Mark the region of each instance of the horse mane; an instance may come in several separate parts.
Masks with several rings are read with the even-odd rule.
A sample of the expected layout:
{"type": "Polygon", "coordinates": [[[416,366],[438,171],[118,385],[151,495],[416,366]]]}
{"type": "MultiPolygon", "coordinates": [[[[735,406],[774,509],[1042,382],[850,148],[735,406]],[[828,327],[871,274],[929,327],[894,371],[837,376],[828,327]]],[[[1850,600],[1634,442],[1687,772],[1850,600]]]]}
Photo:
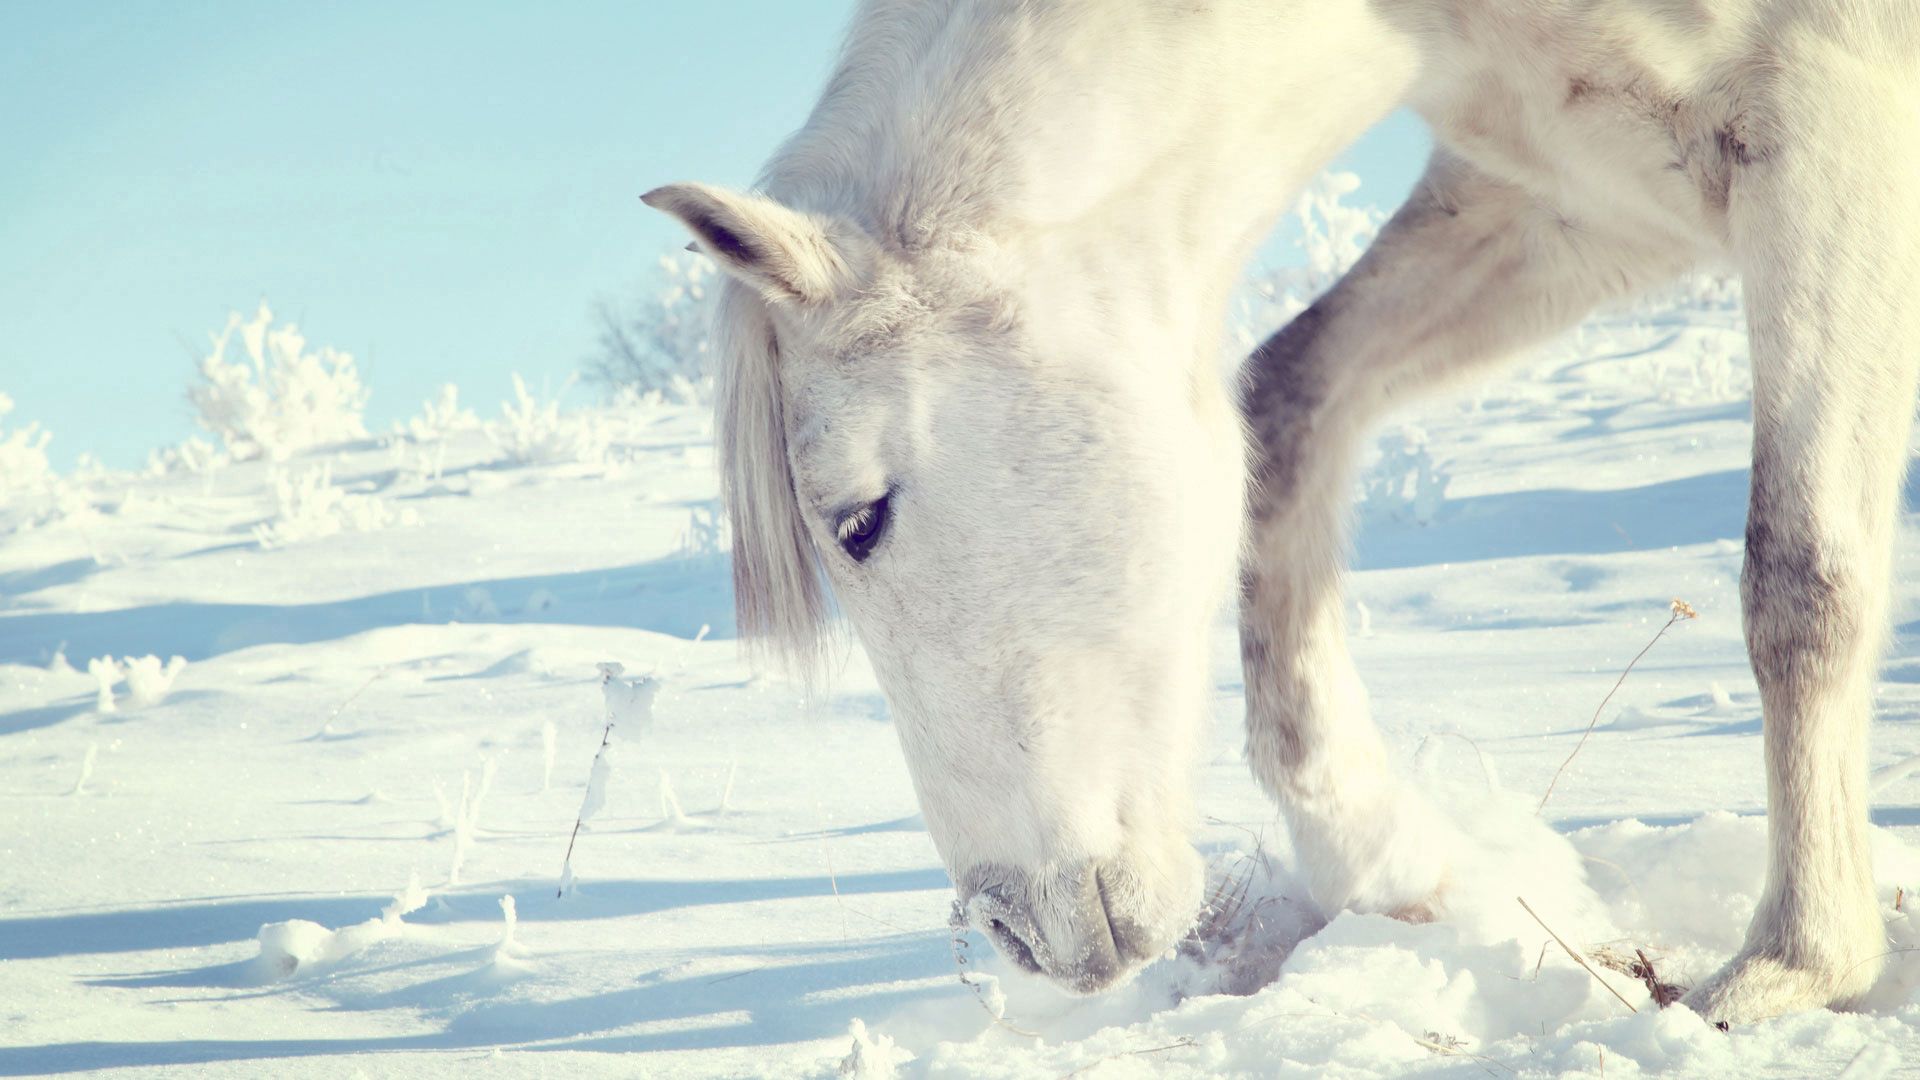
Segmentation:
{"type": "MultiPolygon", "coordinates": [[[[949,0],[862,0],[828,82],[805,124],[781,146],[764,168],[755,188],[793,208],[845,218],[881,242],[905,251],[920,248],[937,228],[954,235],[965,227],[957,218],[980,206],[979,187],[996,183],[990,161],[1001,149],[1003,134],[980,129],[961,140],[946,130],[941,155],[903,156],[899,132],[954,126],[952,115],[933,125],[927,102],[966,100],[947,83],[967,77],[969,66],[950,56],[940,63],[923,63],[930,52],[961,52],[986,39],[962,25],[990,14],[949,0]]],[[[750,287],[729,279],[721,286],[713,316],[713,359],[717,389],[716,428],[723,496],[731,524],[737,634],[755,666],[769,662],[812,683],[824,673],[835,640],[829,632],[831,607],[819,555],[805,527],[788,457],[782,406],[779,348],[767,302],[750,287]]],[[[874,304],[870,293],[865,321],[886,324],[900,305],[874,304]]]]}
{"type": "Polygon", "coordinates": [[[722,494],[731,524],[733,578],[737,633],[754,664],[769,662],[812,682],[823,669],[827,651],[828,601],[816,550],[805,528],[788,459],[779,373],[778,344],[765,302],[749,287],[730,279],[722,284],[714,312],[713,335],[716,364],[716,441],[719,449],[722,494]]]}

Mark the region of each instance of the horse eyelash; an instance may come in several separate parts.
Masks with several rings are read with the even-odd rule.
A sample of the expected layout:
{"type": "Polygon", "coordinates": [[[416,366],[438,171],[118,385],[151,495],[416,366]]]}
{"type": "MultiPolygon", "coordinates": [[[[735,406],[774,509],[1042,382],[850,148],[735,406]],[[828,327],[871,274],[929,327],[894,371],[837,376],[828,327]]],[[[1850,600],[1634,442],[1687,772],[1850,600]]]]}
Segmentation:
{"type": "Polygon", "coordinates": [[[844,541],[869,522],[875,512],[873,504],[869,504],[842,517],[835,529],[837,539],[844,541]]]}

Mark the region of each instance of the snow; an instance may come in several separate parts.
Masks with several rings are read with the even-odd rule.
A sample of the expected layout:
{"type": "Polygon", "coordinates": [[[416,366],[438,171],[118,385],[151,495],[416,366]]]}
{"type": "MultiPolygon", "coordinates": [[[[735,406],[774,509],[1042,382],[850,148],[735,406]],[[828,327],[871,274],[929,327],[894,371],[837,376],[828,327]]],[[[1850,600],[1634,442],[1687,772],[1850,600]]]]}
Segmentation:
{"type": "Polygon", "coordinates": [[[1022,975],[948,920],[951,891],[925,831],[873,676],[856,648],[831,691],[810,703],[795,684],[747,669],[736,652],[707,411],[654,396],[583,414],[558,411],[519,387],[499,419],[483,426],[448,391],[407,429],[298,447],[292,434],[243,461],[203,444],[164,451],[140,474],[85,470],[8,489],[0,522],[0,1076],[110,1069],[205,1076],[989,1076],[1892,1076],[1920,1065],[1920,935],[1907,914],[1920,872],[1920,656],[1912,644],[1919,576],[1910,516],[1897,553],[1898,630],[1876,695],[1874,838],[1891,965],[1863,1011],[1807,1013],[1721,1033],[1680,1007],[1656,1010],[1624,961],[1642,949],[1665,982],[1697,981],[1740,943],[1765,866],[1759,711],[1737,616],[1749,409],[1738,296],[1707,280],[1659,302],[1597,317],[1493,382],[1393,419],[1355,492],[1362,520],[1351,587],[1354,647],[1394,756],[1466,837],[1452,912],[1424,926],[1306,907],[1285,834],[1240,759],[1241,684],[1231,618],[1216,628],[1213,724],[1202,769],[1197,840],[1214,868],[1202,933],[1109,995],[1073,1000],[1022,975]],[[1667,620],[1675,596],[1699,610],[1655,644],[1605,707],[1541,815],[1538,802],[1625,666],[1667,620]]]}

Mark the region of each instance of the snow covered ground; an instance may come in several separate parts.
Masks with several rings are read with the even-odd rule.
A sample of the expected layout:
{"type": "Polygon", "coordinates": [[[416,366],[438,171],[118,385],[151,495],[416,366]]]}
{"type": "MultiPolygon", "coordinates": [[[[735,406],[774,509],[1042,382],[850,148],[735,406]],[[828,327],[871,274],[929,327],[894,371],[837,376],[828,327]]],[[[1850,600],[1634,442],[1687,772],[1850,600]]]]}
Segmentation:
{"type": "MultiPolygon", "coordinates": [[[[412,434],[360,439],[272,462],[205,465],[205,453],[175,454],[169,471],[59,477],[0,504],[0,1076],[110,1069],[215,1076],[1094,1076],[1886,1076],[1920,1066],[1920,952],[1896,952],[1867,1012],[1802,1014],[1722,1034],[1680,1008],[1656,1011],[1631,975],[1600,970],[1625,1004],[1553,944],[1542,922],[1597,961],[1647,952],[1662,979],[1688,984],[1737,946],[1763,871],[1759,714],[1737,615],[1749,408],[1737,300],[1705,285],[1666,302],[1597,318],[1497,380],[1399,419],[1365,481],[1352,597],[1355,648],[1394,752],[1475,837],[1483,856],[1459,869],[1459,909],[1430,926],[1345,914],[1324,925],[1298,899],[1286,837],[1240,759],[1241,686],[1230,618],[1216,628],[1217,696],[1196,836],[1215,864],[1217,908],[1203,936],[1107,997],[1069,1000],[1018,975],[978,937],[948,931],[949,886],[919,819],[882,700],[857,648],[831,694],[809,705],[790,683],[753,674],[736,655],[706,411],[657,403],[554,416],[521,398],[515,438],[432,415],[412,434]],[[660,680],[649,726],[630,708],[612,733],[604,806],[577,836],[571,896],[555,892],[606,715],[598,662],[660,680]],[[1697,608],[1640,661],[1538,817],[1539,797],[1624,666],[1666,621],[1675,596],[1697,608]],[[89,660],[151,657],[117,683],[109,712],[89,660]]],[[[1900,889],[1920,887],[1920,781],[1899,766],[1920,753],[1919,556],[1908,520],[1898,552],[1897,636],[1878,689],[1876,843],[1892,948],[1920,947],[1900,889]]]]}

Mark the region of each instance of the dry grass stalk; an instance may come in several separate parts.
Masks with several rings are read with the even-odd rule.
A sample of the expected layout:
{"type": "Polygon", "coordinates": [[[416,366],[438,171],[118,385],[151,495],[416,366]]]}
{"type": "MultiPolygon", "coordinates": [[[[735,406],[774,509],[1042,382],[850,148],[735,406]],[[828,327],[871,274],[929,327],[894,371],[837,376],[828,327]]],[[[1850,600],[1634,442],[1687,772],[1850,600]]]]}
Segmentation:
{"type": "Polygon", "coordinates": [[[1610,983],[1602,977],[1586,959],[1569,945],[1550,927],[1540,917],[1522,897],[1516,897],[1517,901],[1527,912],[1573,960],[1626,1007],[1630,1014],[1638,1013],[1636,1007],[1610,983]]]}
{"type": "Polygon", "coordinates": [[[1060,1080],[1070,1080],[1108,1062],[1131,1056],[1141,1056],[1189,1048],[1199,1045],[1192,1036],[1182,1036],[1171,1043],[1164,1045],[1115,1053],[1106,1055],[1063,1075],[1060,1080]]]}
{"type": "Polygon", "coordinates": [[[1653,962],[1642,949],[1636,947],[1630,952],[1605,945],[1590,947],[1587,954],[1600,966],[1629,976],[1644,984],[1656,1006],[1663,1009],[1681,999],[1688,988],[1682,985],[1667,982],[1661,979],[1653,962]]]}
{"type": "Polygon", "coordinates": [[[1557,769],[1542,798],[1536,812],[1542,812],[1560,777],[1578,754],[1596,726],[1607,705],[1636,665],[1654,646],[1676,622],[1698,618],[1698,612],[1686,602],[1676,598],[1670,602],[1671,617],[1629,663],[1596,709],[1587,727],[1573,750],[1557,769]]]}
{"type": "Polygon", "coordinates": [[[1679,985],[1660,980],[1652,962],[1642,950],[1636,949],[1637,962],[1631,973],[1641,980],[1658,1008],[1664,1009],[1682,998],[1687,988],[1679,985]]]}
{"type": "Polygon", "coordinates": [[[1457,1056],[1473,1060],[1481,1065],[1482,1071],[1497,1076],[1492,1067],[1497,1067],[1511,1074],[1517,1074],[1517,1070],[1503,1062],[1469,1050],[1465,1041],[1453,1036],[1429,1030],[1420,1037],[1411,1037],[1413,1042],[1432,1053],[1442,1056],[1457,1056]]]}
{"type": "Polygon", "coordinates": [[[1466,1046],[1465,1041],[1457,1037],[1436,1031],[1430,1030],[1424,1032],[1422,1037],[1415,1041],[1437,1053],[1450,1054],[1460,1053],[1466,1046]]]}
{"type": "Polygon", "coordinates": [[[1223,876],[1213,888],[1203,906],[1202,915],[1192,932],[1201,943],[1222,940],[1226,932],[1246,906],[1256,871],[1266,860],[1263,846],[1256,842],[1256,854],[1241,859],[1235,870],[1223,876]]]}

